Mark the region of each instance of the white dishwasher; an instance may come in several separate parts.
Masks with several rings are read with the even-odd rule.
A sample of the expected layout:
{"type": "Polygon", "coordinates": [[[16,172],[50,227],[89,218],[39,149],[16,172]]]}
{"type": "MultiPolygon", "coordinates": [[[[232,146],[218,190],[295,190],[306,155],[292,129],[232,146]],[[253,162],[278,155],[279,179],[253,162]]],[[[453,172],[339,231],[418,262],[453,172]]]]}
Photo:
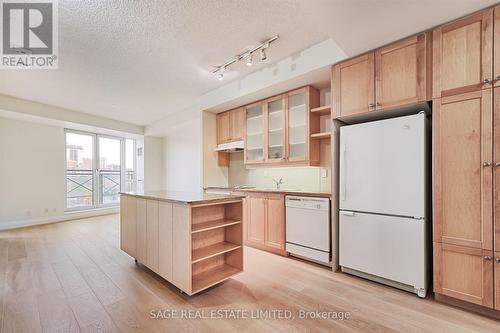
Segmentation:
{"type": "Polygon", "coordinates": [[[286,212],[286,251],[292,255],[326,265],[331,265],[331,235],[330,198],[295,196],[286,196],[285,200],[286,212]]]}

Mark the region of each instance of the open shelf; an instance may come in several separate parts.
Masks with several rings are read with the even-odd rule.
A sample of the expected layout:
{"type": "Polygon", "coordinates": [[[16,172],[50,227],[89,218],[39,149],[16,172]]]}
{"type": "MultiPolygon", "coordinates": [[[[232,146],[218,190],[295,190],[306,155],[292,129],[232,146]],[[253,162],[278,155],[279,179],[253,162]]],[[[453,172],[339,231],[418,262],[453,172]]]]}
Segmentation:
{"type": "Polygon", "coordinates": [[[241,247],[241,245],[234,244],[229,242],[225,241],[218,243],[197,249],[192,251],[192,264],[221,254],[235,250],[241,247]]]}
{"type": "Polygon", "coordinates": [[[243,271],[240,269],[224,263],[224,264],[215,267],[197,274],[193,275],[192,280],[192,287],[193,293],[197,292],[210,287],[229,278],[237,273],[243,271]]]}
{"type": "Polygon", "coordinates": [[[331,106],[329,105],[325,105],[327,106],[323,106],[311,109],[311,114],[318,115],[320,116],[327,115],[331,114],[331,106]]]}
{"type": "Polygon", "coordinates": [[[324,138],[329,138],[331,137],[331,133],[329,132],[325,132],[321,133],[317,133],[311,134],[311,138],[323,139],[324,138]]]}
{"type": "Polygon", "coordinates": [[[232,219],[219,219],[221,220],[217,220],[200,223],[194,224],[192,227],[192,233],[196,233],[215,229],[233,225],[241,223],[241,221],[240,220],[232,219]]]}
{"type": "Polygon", "coordinates": [[[243,205],[241,200],[222,203],[217,203],[202,205],[192,208],[191,213],[191,259],[189,264],[191,265],[190,282],[191,294],[199,292],[220,282],[243,270],[243,205]]]}

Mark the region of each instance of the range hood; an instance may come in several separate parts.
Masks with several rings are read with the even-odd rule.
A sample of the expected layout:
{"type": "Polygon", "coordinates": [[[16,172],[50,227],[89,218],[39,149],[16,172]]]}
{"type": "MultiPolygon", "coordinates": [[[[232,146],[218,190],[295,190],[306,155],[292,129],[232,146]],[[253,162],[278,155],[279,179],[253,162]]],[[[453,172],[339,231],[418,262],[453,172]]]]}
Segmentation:
{"type": "Polygon", "coordinates": [[[244,141],[242,140],[240,141],[236,141],[227,143],[219,144],[214,150],[214,151],[219,152],[236,152],[243,151],[244,149],[244,141]]]}

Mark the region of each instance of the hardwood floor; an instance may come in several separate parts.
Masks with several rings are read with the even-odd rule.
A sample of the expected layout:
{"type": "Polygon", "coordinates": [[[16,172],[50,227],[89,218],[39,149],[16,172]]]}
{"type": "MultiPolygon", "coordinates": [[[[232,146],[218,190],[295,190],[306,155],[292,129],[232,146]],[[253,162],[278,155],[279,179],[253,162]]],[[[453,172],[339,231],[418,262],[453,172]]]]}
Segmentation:
{"type": "Polygon", "coordinates": [[[180,294],[178,290],[142,266],[135,264],[133,259],[119,249],[119,215],[110,215],[101,217],[0,232],[0,325],[2,332],[241,332],[500,332],[500,322],[435,302],[430,298],[422,300],[408,293],[292,259],[281,257],[245,247],[245,271],[236,277],[193,297],[180,294]],[[149,311],[176,310],[179,315],[183,309],[194,315],[202,313],[208,316],[211,310],[244,310],[247,315],[256,315],[258,310],[289,310],[296,319],[152,319],[149,311]],[[350,312],[353,318],[343,320],[325,319],[298,319],[299,310],[339,311],[350,312]]]}

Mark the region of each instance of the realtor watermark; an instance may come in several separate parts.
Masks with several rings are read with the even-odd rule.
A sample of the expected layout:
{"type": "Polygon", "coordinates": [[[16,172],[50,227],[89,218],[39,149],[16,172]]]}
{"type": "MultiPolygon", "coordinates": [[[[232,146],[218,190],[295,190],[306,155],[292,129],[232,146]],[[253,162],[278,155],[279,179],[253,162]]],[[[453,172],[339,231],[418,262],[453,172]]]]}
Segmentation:
{"type": "Polygon", "coordinates": [[[150,319],[176,319],[187,320],[206,319],[210,320],[233,319],[242,319],[257,320],[261,319],[276,320],[348,320],[352,318],[352,314],[347,311],[333,311],[303,310],[293,311],[286,309],[256,309],[252,310],[246,309],[213,309],[209,310],[187,309],[157,309],[149,311],[149,315],[150,319]]]}
{"type": "Polygon", "coordinates": [[[1,55],[0,69],[58,69],[58,5],[57,0],[0,0],[0,26],[2,30],[0,35],[1,55]]]}

